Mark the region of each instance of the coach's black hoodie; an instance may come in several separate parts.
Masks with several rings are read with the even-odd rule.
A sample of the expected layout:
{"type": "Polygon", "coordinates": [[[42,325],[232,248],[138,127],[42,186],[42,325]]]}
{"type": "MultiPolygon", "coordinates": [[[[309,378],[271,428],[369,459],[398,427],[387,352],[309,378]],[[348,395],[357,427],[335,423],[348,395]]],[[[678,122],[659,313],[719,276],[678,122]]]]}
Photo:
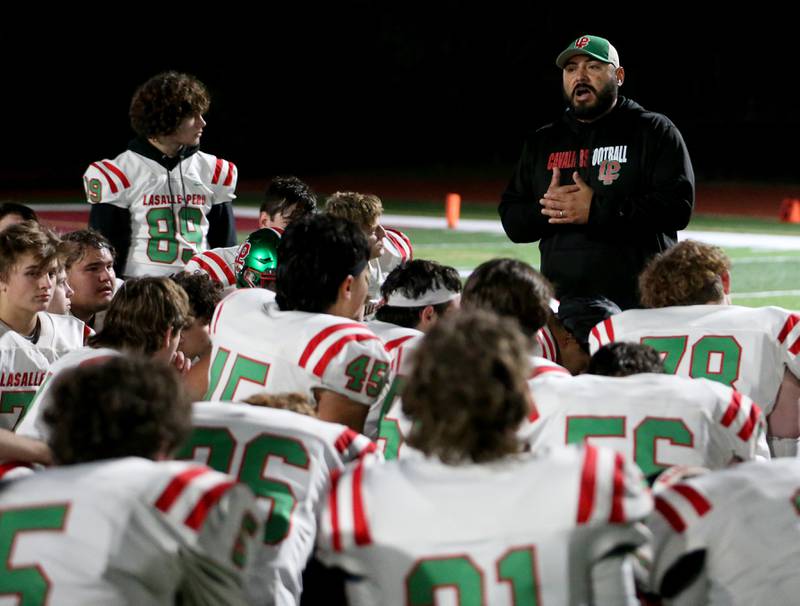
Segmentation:
{"type": "Polygon", "coordinates": [[[694,176],[687,149],[677,128],[663,115],[648,111],[629,99],[619,97],[616,105],[608,114],[590,123],[579,122],[568,109],[561,120],[538,129],[526,138],[516,171],[502,196],[499,211],[505,231],[513,242],[540,242],[541,272],[555,284],[557,297],[604,295],[623,308],[638,307],[637,276],[650,256],[676,243],[676,232],[688,225],[694,202],[694,176]],[[587,225],[549,224],[538,203],[549,187],[554,165],[561,169],[561,185],[572,184],[575,170],[594,192],[587,225]]]}

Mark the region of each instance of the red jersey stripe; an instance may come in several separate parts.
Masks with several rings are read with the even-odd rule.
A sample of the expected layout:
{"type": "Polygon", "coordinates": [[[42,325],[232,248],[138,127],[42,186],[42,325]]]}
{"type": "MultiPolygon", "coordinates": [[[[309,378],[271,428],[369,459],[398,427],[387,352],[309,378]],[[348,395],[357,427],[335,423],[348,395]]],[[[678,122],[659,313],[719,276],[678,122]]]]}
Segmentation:
{"type": "Polygon", "coordinates": [[[84,324],[83,329],[83,344],[86,345],[87,343],[88,338],[91,336],[93,331],[91,327],[86,324],[84,324]]]}
{"type": "Polygon", "coordinates": [[[335,552],[342,552],[342,547],[341,532],[339,524],[338,511],[338,484],[341,474],[341,470],[335,468],[331,473],[331,485],[329,495],[329,506],[331,519],[332,539],[332,547],[335,552]]]}
{"type": "Polygon", "coordinates": [[[737,435],[740,438],[745,441],[749,440],[752,435],[757,424],[761,416],[761,409],[754,403],[752,403],[751,410],[747,420],[737,435]]]}
{"type": "Polygon", "coordinates": [[[553,361],[556,361],[557,358],[555,346],[551,336],[547,330],[541,329],[538,334],[540,334],[544,341],[546,345],[549,352],[548,358],[553,361]]]}
{"type": "Polygon", "coordinates": [[[209,512],[219,501],[224,494],[236,484],[235,480],[221,483],[204,493],[199,501],[184,521],[185,525],[194,530],[199,530],[202,526],[209,512]]]}
{"type": "Polygon", "coordinates": [[[371,538],[364,508],[362,491],[363,469],[363,459],[355,468],[353,476],[354,537],[356,545],[362,546],[371,544],[371,538]]]}
{"type": "Polygon", "coordinates": [[[126,176],[122,171],[109,161],[104,161],[101,162],[105,167],[116,175],[120,180],[124,188],[130,188],[130,183],[126,176]]]}
{"type": "Polygon", "coordinates": [[[683,496],[692,506],[699,516],[705,515],[712,507],[709,501],[700,493],[692,487],[686,484],[678,484],[671,486],[672,490],[683,496]]]}
{"type": "Polygon", "coordinates": [[[212,184],[216,185],[218,183],[221,172],[222,171],[223,161],[221,158],[217,158],[216,163],[215,170],[212,179],[212,184]]]}
{"type": "Polygon", "coordinates": [[[335,447],[339,453],[344,453],[348,448],[353,441],[357,436],[356,432],[349,428],[346,428],[342,433],[335,442],[335,447]]]}
{"type": "Polygon", "coordinates": [[[168,511],[181,494],[192,481],[199,476],[212,471],[206,467],[193,467],[184,471],[172,479],[172,480],[157,500],[155,504],[156,508],[164,512],[168,511]]]}
{"type": "Polygon", "coordinates": [[[402,261],[407,261],[407,252],[398,240],[397,236],[386,230],[386,236],[392,243],[394,247],[400,254],[402,261]]]}
{"type": "Polygon", "coordinates": [[[624,459],[621,453],[615,453],[615,460],[613,482],[612,505],[609,521],[611,523],[622,523],[625,521],[624,508],[624,459]]]}
{"type": "Polygon", "coordinates": [[[531,422],[532,422],[536,421],[540,416],[538,412],[538,409],[536,408],[535,403],[531,402],[531,409],[527,419],[531,422]]]}
{"type": "Polygon", "coordinates": [[[597,327],[596,326],[591,329],[591,334],[598,342],[601,346],[604,344],[599,331],[597,327]]]}
{"type": "Polygon", "coordinates": [[[608,336],[609,342],[615,342],[615,337],[613,325],[611,318],[606,318],[603,322],[606,332],[608,336]]]}
{"type": "Polygon", "coordinates": [[[585,449],[583,466],[581,475],[581,479],[577,519],[577,524],[586,524],[590,519],[594,505],[596,485],[597,449],[590,445],[586,445],[585,449]]]}
{"type": "Polygon", "coordinates": [[[232,162],[228,161],[228,172],[225,180],[223,186],[230,186],[232,182],[235,169],[235,165],[232,162]]]}
{"type": "Polygon", "coordinates": [[[679,533],[683,533],[686,527],[684,522],[677,511],[666,501],[661,496],[656,496],[654,504],[655,508],[664,518],[675,531],[679,533]]]}
{"type": "Polygon", "coordinates": [[[386,342],[385,347],[386,351],[389,352],[396,348],[406,341],[415,335],[408,335],[403,337],[402,337],[386,342]]]}
{"type": "Polygon", "coordinates": [[[800,324],[800,317],[796,314],[790,314],[785,323],[777,338],[780,343],[784,342],[788,335],[799,322],[800,324]]]}
{"type": "Polygon", "coordinates": [[[728,427],[736,417],[741,406],[741,395],[738,391],[734,391],[732,395],[731,401],[727,409],[720,422],[723,426],[728,427]]]}
{"type": "Polygon", "coordinates": [[[371,454],[377,452],[377,448],[376,444],[370,441],[358,454],[359,459],[367,454],[371,454]]]}
{"type": "Polygon", "coordinates": [[[789,350],[793,355],[797,355],[800,351],[800,337],[798,337],[798,338],[789,349],[789,350]]]}
{"type": "Polygon", "coordinates": [[[112,193],[118,193],[118,188],[114,181],[111,177],[100,165],[96,163],[92,163],[91,166],[95,167],[106,179],[110,187],[112,193]]]}
{"type": "Polygon", "coordinates": [[[328,349],[313,369],[313,373],[319,377],[322,377],[329,363],[344,347],[349,341],[356,341],[379,340],[377,336],[369,334],[357,334],[353,335],[348,335],[339,339],[332,345],[328,349]]]}
{"type": "Polygon", "coordinates": [[[32,465],[28,463],[12,461],[0,464],[0,478],[3,478],[6,474],[14,469],[21,468],[25,468],[32,469],[32,465]]]}
{"type": "Polygon", "coordinates": [[[385,228],[387,235],[392,234],[396,239],[402,249],[404,260],[409,260],[413,259],[413,247],[409,237],[404,233],[396,229],[388,227],[390,228],[385,228]]]}
{"type": "Polygon", "coordinates": [[[208,263],[200,255],[196,255],[198,256],[192,257],[191,261],[195,261],[202,269],[206,271],[211,279],[217,282],[222,282],[221,278],[214,268],[208,263]]]}
{"type": "Polygon", "coordinates": [[[363,329],[365,325],[358,323],[345,323],[341,324],[337,324],[326,327],[310,340],[299,360],[299,365],[304,368],[308,362],[308,360],[318,345],[332,333],[350,328],[359,328],[363,329]]]}
{"type": "Polygon", "coordinates": [[[234,284],[236,281],[236,277],[229,265],[221,258],[218,254],[210,251],[203,253],[209,258],[213,259],[223,271],[230,284],[234,284]]]}
{"type": "Polygon", "coordinates": [[[563,368],[547,366],[541,366],[533,369],[530,378],[532,379],[544,374],[553,372],[563,374],[569,375],[570,373],[563,368]]]}

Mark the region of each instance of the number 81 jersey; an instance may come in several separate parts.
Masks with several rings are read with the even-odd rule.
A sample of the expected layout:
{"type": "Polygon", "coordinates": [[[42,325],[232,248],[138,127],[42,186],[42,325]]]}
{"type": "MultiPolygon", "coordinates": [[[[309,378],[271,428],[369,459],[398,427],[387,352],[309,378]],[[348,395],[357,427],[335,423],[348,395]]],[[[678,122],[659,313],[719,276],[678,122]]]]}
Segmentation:
{"type": "Polygon", "coordinates": [[[102,160],[91,163],[84,175],[84,185],[88,202],[92,204],[109,204],[129,210],[131,217],[131,244],[126,265],[126,276],[167,275],[181,270],[191,257],[207,248],[206,238],[209,226],[207,216],[213,205],[233,201],[238,171],[233,163],[199,151],[189,156],[169,171],[156,161],[128,149],[113,160],[102,160]]]}
{"type": "Polygon", "coordinates": [[[651,346],[661,353],[666,372],[692,378],[707,378],[732,387],[756,401],[768,416],[771,412],[786,369],[800,379],[800,316],[778,307],[749,308],[731,305],[695,305],[653,309],[629,310],[613,316],[592,328],[589,341],[592,355],[602,346],[615,341],[640,342],[651,346]]]}

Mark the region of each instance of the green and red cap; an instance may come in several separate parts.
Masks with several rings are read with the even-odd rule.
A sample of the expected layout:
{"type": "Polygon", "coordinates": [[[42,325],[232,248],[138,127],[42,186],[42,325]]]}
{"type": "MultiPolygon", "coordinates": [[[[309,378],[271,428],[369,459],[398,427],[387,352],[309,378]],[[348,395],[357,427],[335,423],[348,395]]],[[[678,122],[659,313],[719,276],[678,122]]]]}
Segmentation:
{"type": "Polygon", "coordinates": [[[588,35],[584,35],[579,37],[562,52],[558,56],[556,60],[556,65],[563,70],[570,58],[576,55],[587,55],[603,62],[611,64],[616,68],[620,67],[620,62],[618,52],[610,42],[606,39],[598,36],[588,35]]]}

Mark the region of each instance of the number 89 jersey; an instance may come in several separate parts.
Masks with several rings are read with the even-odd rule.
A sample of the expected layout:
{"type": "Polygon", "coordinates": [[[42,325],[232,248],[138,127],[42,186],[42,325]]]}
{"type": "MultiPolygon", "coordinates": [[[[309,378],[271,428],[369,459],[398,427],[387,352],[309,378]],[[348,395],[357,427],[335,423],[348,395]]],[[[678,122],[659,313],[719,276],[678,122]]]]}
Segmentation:
{"type": "Polygon", "coordinates": [[[84,184],[88,202],[92,204],[109,204],[129,210],[131,217],[131,244],[125,270],[127,276],[154,275],[167,275],[180,271],[191,257],[207,248],[206,238],[209,226],[207,215],[213,206],[233,200],[237,177],[236,166],[223,159],[198,151],[179,163],[170,171],[156,161],[128,149],[113,160],[102,160],[92,163],[84,173],[84,184]]]}
{"type": "MultiPolygon", "coordinates": [[[[366,406],[376,406],[388,388],[390,373],[390,358],[379,338],[362,323],[329,314],[279,310],[272,292],[259,288],[238,290],[227,297],[217,307],[211,321],[210,333],[213,346],[209,368],[209,386],[205,400],[241,401],[259,392],[277,393],[300,392],[314,400],[314,389],[329,390],[366,406]]],[[[366,427],[364,433],[370,437],[378,432],[374,421],[366,427]]]]}
{"type": "Polygon", "coordinates": [[[661,353],[667,373],[696,378],[707,378],[729,386],[748,396],[762,406],[766,415],[771,413],[786,369],[800,379],[800,316],[778,307],[749,308],[731,305],[696,305],[624,311],[600,323],[591,330],[590,347],[592,355],[602,346],[615,341],[640,342],[651,346],[661,353]]]}

